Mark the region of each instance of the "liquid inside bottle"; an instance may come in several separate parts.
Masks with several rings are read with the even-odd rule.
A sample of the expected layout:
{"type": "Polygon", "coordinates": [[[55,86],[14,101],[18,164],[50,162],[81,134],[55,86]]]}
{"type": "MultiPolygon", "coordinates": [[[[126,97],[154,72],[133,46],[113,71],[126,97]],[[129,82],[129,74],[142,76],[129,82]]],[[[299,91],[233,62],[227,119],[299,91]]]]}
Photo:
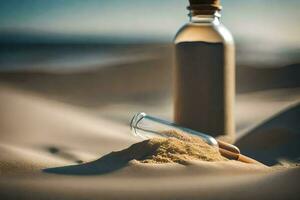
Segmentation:
{"type": "Polygon", "coordinates": [[[219,8],[214,3],[211,7],[207,7],[207,0],[204,8],[201,4],[201,1],[191,1],[191,17],[190,22],[181,28],[178,32],[175,38],[176,63],[174,71],[174,119],[177,124],[199,131],[205,132],[215,137],[219,136],[228,142],[233,142],[235,133],[234,121],[235,69],[234,46],[233,40],[230,33],[220,22],[219,8]]]}

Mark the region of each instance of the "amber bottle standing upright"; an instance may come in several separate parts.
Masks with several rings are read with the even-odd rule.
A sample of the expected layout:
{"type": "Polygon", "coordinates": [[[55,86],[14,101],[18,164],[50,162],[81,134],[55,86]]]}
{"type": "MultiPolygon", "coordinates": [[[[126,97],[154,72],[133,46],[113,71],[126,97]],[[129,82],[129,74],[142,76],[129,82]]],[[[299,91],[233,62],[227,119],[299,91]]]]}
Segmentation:
{"type": "Polygon", "coordinates": [[[229,31],[220,23],[220,16],[221,6],[219,0],[190,0],[190,5],[188,8],[190,11],[190,22],[183,26],[176,35],[175,40],[175,54],[176,63],[174,71],[174,117],[175,122],[183,126],[206,133],[224,140],[228,142],[233,142],[235,134],[234,115],[235,81],[235,65],[234,44],[233,39],[229,31]]]}

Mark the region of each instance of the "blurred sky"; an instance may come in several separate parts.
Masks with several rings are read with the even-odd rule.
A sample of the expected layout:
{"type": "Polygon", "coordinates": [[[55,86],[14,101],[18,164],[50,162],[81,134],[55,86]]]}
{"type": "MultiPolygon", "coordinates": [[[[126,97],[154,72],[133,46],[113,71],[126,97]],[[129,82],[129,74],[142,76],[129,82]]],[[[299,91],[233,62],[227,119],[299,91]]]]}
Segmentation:
{"type": "MultiPolygon", "coordinates": [[[[187,0],[0,0],[0,32],[10,31],[21,32],[38,32],[73,35],[93,35],[119,37],[163,39],[170,42],[180,26],[187,22],[187,0]]],[[[300,0],[222,0],[223,7],[222,18],[224,23],[234,34],[237,37],[249,40],[263,40],[276,41],[277,44],[281,44],[299,46],[300,42],[300,11],[300,0]]]]}

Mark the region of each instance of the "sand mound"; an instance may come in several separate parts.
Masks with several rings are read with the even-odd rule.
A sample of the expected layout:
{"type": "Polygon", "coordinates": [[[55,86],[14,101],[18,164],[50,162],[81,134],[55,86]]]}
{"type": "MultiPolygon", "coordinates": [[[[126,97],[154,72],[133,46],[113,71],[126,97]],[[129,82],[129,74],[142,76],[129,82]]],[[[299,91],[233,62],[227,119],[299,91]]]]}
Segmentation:
{"type": "Polygon", "coordinates": [[[121,169],[128,165],[129,161],[133,161],[141,163],[159,164],[166,163],[177,163],[185,165],[189,161],[193,160],[210,161],[226,161],[227,159],[221,156],[217,148],[211,146],[206,143],[200,138],[173,131],[167,131],[167,132],[162,133],[170,137],[166,138],[158,137],[136,143],[125,149],[107,154],[97,160],[79,165],[67,166],[45,169],[44,172],[61,174],[80,175],[92,175],[97,174],[97,175],[110,173],[121,169]]]}
{"type": "Polygon", "coordinates": [[[222,157],[217,148],[211,146],[206,143],[200,138],[188,135],[173,131],[169,131],[164,134],[171,136],[168,138],[154,138],[135,144],[131,146],[127,149],[123,150],[123,153],[132,155],[134,159],[135,159],[142,163],[176,163],[185,164],[189,160],[215,161],[223,161],[228,159],[222,157]]]}
{"type": "Polygon", "coordinates": [[[184,164],[189,160],[215,161],[223,161],[227,158],[222,157],[219,152],[216,148],[210,146],[203,142],[189,142],[180,140],[176,138],[155,138],[148,141],[147,146],[149,148],[153,148],[153,152],[144,159],[140,160],[140,162],[145,163],[171,163],[173,162],[177,163],[184,164]]]}

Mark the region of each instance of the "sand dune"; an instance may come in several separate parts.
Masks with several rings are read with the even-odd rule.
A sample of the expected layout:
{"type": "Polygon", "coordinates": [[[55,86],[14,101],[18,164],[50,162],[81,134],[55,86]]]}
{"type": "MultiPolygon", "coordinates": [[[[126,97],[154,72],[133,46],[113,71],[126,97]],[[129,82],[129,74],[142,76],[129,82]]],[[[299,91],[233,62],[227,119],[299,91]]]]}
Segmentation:
{"type": "Polygon", "coordinates": [[[264,69],[250,68],[238,69],[238,87],[236,120],[239,137],[237,144],[243,153],[251,156],[272,167],[248,164],[235,161],[206,162],[202,161],[190,161],[187,165],[173,164],[144,164],[125,159],[112,158],[110,152],[124,149],[140,140],[132,136],[128,127],[129,118],[136,112],[144,111],[171,119],[172,110],[171,95],[171,58],[169,49],[163,49],[159,57],[98,69],[97,67],[83,72],[58,74],[41,72],[0,73],[0,197],[6,199],[156,199],[298,199],[298,184],[300,176],[299,166],[294,162],[300,157],[299,142],[299,102],[300,98],[298,74],[299,70],[294,66],[285,67],[280,69],[264,69]],[[288,163],[283,166],[271,166],[278,163],[288,163]]]}
{"type": "MultiPolygon", "coordinates": [[[[26,89],[60,101],[77,105],[89,107],[98,107],[113,103],[119,103],[130,102],[139,103],[140,101],[152,103],[162,99],[170,97],[171,93],[172,65],[172,45],[142,45],[132,47],[128,46],[126,51],[123,46],[122,52],[132,56],[136,55],[136,59],[133,59],[129,62],[125,62],[115,63],[102,68],[101,64],[82,67],[79,71],[70,69],[64,71],[63,66],[61,71],[57,70],[52,72],[31,70],[12,72],[0,72],[0,82],[2,82],[26,89]],[[146,59],[140,59],[140,54],[154,55],[146,59]]],[[[300,76],[299,63],[300,62],[279,67],[261,66],[251,66],[238,63],[237,68],[236,85],[238,93],[244,93],[274,89],[287,88],[295,88],[300,87],[299,76],[300,76]]],[[[54,68],[59,70],[59,64],[54,68]]]]}
{"type": "MultiPolygon", "coordinates": [[[[90,116],[82,110],[69,106],[37,97],[29,93],[11,89],[0,87],[0,115],[1,137],[0,145],[5,153],[1,154],[1,159],[15,166],[19,165],[18,158],[29,164],[30,170],[33,170],[35,165],[41,166],[39,163],[51,165],[55,161],[54,163],[70,162],[85,161],[97,158],[100,152],[111,152],[111,144],[117,148],[124,147],[137,140],[131,136],[127,127],[112,123],[102,119],[94,118],[90,116]],[[90,146],[86,150],[84,146],[90,146]],[[16,156],[19,151],[20,155],[16,156]]],[[[1,163],[1,174],[6,173],[5,169],[10,169],[10,165],[1,163]]],[[[26,165],[20,165],[19,168],[23,168],[26,172],[26,165]]]]}
{"type": "Polygon", "coordinates": [[[6,162],[1,162],[0,195],[6,199],[90,199],[98,198],[105,199],[198,199],[200,197],[206,199],[297,199],[297,182],[300,177],[299,168],[278,168],[272,169],[261,166],[241,163],[236,161],[214,162],[192,161],[186,166],[175,164],[165,164],[161,165],[149,164],[143,164],[132,161],[116,166],[114,161],[111,166],[103,161],[103,156],[112,151],[120,150],[137,141],[130,133],[127,126],[96,117],[90,114],[86,110],[36,96],[32,93],[1,86],[0,90],[1,112],[1,150],[0,159],[6,162]]]}
{"type": "MultiPolygon", "coordinates": [[[[140,60],[138,56],[135,61],[128,63],[115,64],[107,67],[95,66],[86,66],[86,70],[78,71],[72,71],[61,73],[55,73],[39,72],[35,70],[22,71],[18,72],[5,72],[0,73],[0,82],[12,85],[41,94],[50,98],[76,105],[91,107],[102,106],[113,103],[123,102],[156,101],[156,99],[170,95],[171,74],[170,69],[172,60],[169,47],[160,46],[149,50],[149,54],[157,55],[151,59],[140,60]]],[[[146,51],[143,47],[140,51],[146,51]]]]}
{"type": "Polygon", "coordinates": [[[266,164],[273,165],[277,163],[282,159],[284,160],[299,161],[300,155],[300,143],[299,145],[300,137],[300,132],[299,134],[300,126],[299,122],[300,110],[300,104],[298,104],[291,106],[287,109],[273,116],[269,119],[265,121],[261,124],[251,130],[241,138],[238,140],[237,144],[242,150],[246,154],[266,164]],[[253,144],[255,144],[255,148],[253,148],[253,144]]]}

